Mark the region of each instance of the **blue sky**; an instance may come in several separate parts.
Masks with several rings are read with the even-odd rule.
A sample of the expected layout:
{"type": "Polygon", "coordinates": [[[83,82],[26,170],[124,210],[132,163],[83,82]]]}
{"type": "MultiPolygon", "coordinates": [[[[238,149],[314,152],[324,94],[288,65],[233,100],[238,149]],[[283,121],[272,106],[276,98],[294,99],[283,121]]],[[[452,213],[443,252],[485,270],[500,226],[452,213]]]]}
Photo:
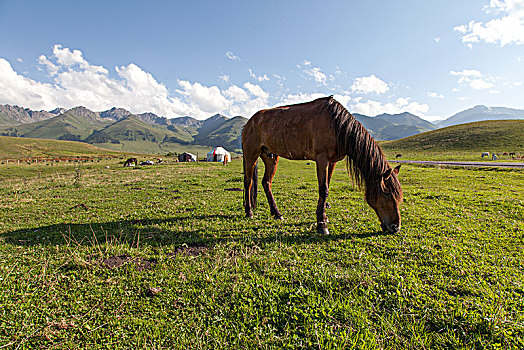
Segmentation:
{"type": "Polygon", "coordinates": [[[300,102],[332,94],[352,112],[370,115],[408,111],[429,120],[442,119],[478,104],[524,108],[524,0],[412,1],[288,1],[284,0],[262,1],[20,1],[0,0],[0,104],[14,104],[35,109],[71,108],[80,104],[98,112],[116,106],[138,113],[149,111],[168,117],[189,115],[201,119],[217,114],[250,116],[257,110],[277,105],[300,102]]]}

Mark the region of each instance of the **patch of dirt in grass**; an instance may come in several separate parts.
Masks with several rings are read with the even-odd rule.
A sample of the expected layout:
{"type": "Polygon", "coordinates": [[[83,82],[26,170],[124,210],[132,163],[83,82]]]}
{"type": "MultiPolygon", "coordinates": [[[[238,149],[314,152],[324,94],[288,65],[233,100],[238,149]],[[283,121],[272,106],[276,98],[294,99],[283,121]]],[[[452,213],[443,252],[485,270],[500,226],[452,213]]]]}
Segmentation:
{"type": "Polygon", "coordinates": [[[172,253],[168,253],[168,256],[174,257],[179,256],[197,256],[202,254],[206,252],[210,249],[208,246],[180,246],[182,247],[177,247],[172,253]]]}
{"type": "Polygon", "coordinates": [[[242,191],[242,189],[237,187],[233,188],[226,188],[225,191],[242,191]]]}
{"type": "Polygon", "coordinates": [[[144,295],[148,297],[152,297],[157,295],[162,292],[162,288],[158,287],[149,287],[144,291],[144,295]]]}
{"type": "Polygon", "coordinates": [[[148,270],[152,268],[156,264],[156,260],[154,259],[137,258],[133,258],[127,255],[121,255],[117,256],[113,256],[103,259],[98,260],[97,262],[99,266],[110,269],[114,269],[122,266],[126,264],[130,263],[134,265],[136,270],[141,271],[148,270]]]}
{"type": "Polygon", "coordinates": [[[48,327],[54,329],[58,329],[62,330],[72,328],[74,328],[78,326],[72,321],[67,321],[63,319],[59,322],[55,322],[57,321],[52,322],[48,322],[48,327]]]}
{"type": "Polygon", "coordinates": [[[70,210],[76,209],[78,208],[82,208],[87,211],[88,209],[89,211],[89,209],[86,204],[82,203],[78,204],[77,204],[71,207],[70,210]]]}

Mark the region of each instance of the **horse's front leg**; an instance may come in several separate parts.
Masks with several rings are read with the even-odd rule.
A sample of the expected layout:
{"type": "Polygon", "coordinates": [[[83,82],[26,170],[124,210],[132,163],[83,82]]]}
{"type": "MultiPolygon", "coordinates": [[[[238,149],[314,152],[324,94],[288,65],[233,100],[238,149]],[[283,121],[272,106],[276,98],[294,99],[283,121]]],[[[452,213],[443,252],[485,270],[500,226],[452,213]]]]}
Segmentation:
{"type": "Polygon", "coordinates": [[[319,189],[319,196],[316,213],[317,219],[317,233],[326,235],[330,233],[327,228],[327,217],[325,213],[326,203],[329,192],[328,177],[328,170],[329,162],[326,157],[321,157],[316,158],[317,174],[317,178],[319,189]]]}
{"type": "Polygon", "coordinates": [[[265,165],[265,171],[262,183],[268,202],[270,209],[270,213],[275,219],[282,220],[283,218],[277,207],[274,197],[271,190],[272,184],[272,180],[275,174],[279,158],[279,157],[275,155],[271,158],[269,158],[266,153],[262,153],[261,157],[265,165]]]}

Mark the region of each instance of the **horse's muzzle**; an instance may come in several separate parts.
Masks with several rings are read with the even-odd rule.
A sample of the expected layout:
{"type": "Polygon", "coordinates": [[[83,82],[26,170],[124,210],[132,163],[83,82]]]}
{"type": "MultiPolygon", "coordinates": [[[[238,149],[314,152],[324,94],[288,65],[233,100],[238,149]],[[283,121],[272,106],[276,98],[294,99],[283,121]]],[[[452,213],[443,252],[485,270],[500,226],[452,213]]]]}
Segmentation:
{"type": "Polygon", "coordinates": [[[392,224],[388,226],[386,224],[382,223],[381,222],[381,227],[384,232],[387,232],[391,234],[395,234],[399,232],[400,232],[400,225],[394,224],[392,224]]]}

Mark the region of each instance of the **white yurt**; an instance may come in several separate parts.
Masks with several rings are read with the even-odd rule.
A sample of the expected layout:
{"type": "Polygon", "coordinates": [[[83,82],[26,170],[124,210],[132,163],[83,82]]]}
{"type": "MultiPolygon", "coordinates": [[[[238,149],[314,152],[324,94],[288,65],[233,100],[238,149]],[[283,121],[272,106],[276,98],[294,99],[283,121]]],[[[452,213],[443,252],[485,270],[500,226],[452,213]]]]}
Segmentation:
{"type": "Polygon", "coordinates": [[[178,156],[178,161],[181,162],[196,162],[198,157],[193,154],[186,152],[184,152],[178,156]]]}
{"type": "Polygon", "coordinates": [[[212,162],[223,162],[226,155],[227,155],[228,162],[229,161],[231,161],[231,154],[226,150],[222,147],[215,147],[214,149],[207,153],[207,161],[212,162]]]}

